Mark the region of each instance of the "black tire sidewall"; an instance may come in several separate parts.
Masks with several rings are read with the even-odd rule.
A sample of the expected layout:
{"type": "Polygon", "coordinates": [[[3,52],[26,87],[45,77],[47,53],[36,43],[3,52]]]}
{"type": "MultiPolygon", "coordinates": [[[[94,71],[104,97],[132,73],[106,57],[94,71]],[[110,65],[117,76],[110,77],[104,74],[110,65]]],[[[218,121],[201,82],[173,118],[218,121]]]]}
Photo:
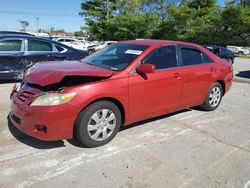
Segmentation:
{"type": "Polygon", "coordinates": [[[104,145],[111,141],[115,136],[119,130],[120,129],[121,121],[121,113],[119,109],[114,103],[107,101],[99,101],[90,105],[83,110],[79,115],[76,121],[75,128],[75,133],[78,140],[86,147],[96,147],[104,145]],[[96,141],[90,138],[90,136],[88,134],[87,128],[88,122],[91,117],[96,111],[100,110],[103,109],[108,109],[112,111],[115,114],[116,118],[116,126],[114,130],[110,136],[106,139],[102,141],[96,141]]]}

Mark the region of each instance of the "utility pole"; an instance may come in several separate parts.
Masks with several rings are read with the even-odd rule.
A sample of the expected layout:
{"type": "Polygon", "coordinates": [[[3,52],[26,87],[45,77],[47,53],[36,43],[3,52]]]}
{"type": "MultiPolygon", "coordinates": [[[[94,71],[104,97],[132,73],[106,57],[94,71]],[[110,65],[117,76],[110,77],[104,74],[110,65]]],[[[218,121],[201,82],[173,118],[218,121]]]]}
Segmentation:
{"type": "Polygon", "coordinates": [[[109,0],[106,1],[107,5],[106,4],[107,7],[107,18],[109,21],[109,0]]]}
{"type": "Polygon", "coordinates": [[[109,0],[107,0],[106,2],[107,6],[106,4],[107,12],[107,41],[109,38],[109,0]]]}
{"type": "Polygon", "coordinates": [[[37,22],[37,34],[39,31],[39,17],[36,18],[37,22]]]}

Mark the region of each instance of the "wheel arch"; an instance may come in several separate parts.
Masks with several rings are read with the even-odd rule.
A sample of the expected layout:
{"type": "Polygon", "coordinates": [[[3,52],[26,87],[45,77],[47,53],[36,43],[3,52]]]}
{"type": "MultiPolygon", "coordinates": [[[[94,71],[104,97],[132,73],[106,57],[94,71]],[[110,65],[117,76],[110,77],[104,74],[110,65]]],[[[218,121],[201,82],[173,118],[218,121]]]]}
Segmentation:
{"type": "Polygon", "coordinates": [[[124,106],[118,99],[111,97],[102,97],[104,98],[99,98],[90,102],[88,105],[83,108],[82,109],[79,113],[79,114],[90,105],[96,102],[101,101],[108,101],[113,103],[117,106],[121,113],[122,120],[121,124],[122,126],[125,122],[125,118],[126,118],[125,114],[125,110],[124,106]]]}
{"type": "Polygon", "coordinates": [[[225,82],[222,80],[217,80],[214,82],[217,82],[222,86],[223,90],[223,97],[225,93],[225,82]]]}

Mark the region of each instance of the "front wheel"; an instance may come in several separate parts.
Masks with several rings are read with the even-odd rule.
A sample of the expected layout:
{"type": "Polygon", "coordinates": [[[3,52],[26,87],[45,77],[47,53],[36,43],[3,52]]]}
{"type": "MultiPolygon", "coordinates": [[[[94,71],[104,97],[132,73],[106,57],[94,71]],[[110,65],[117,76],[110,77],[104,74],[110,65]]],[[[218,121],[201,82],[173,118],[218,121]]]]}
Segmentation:
{"type": "Polygon", "coordinates": [[[84,146],[89,147],[97,147],[105,144],[111,141],[115,136],[119,130],[121,123],[121,114],[119,109],[114,103],[107,101],[99,101],[90,105],[80,113],[76,122],[75,126],[76,130],[75,131],[77,138],[84,146]]]}
{"type": "Polygon", "coordinates": [[[212,111],[216,109],[219,105],[222,99],[223,93],[223,89],[220,83],[216,82],[210,87],[210,88],[207,94],[204,102],[200,107],[204,110],[208,111],[212,111]]]}

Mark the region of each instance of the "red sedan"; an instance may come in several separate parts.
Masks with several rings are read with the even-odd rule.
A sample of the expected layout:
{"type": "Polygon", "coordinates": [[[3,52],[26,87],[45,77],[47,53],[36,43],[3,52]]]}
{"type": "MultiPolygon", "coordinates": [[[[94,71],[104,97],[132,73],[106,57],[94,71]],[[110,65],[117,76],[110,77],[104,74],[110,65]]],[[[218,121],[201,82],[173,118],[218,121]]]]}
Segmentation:
{"type": "Polygon", "coordinates": [[[142,120],[165,114],[189,107],[198,106],[207,111],[215,110],[219,105],[223,96],[231,88],[233,76],[231,67],[226,61],[221,59],[201,46],[189,43],[172,41],[148,40],[140,40],[136,41],[124,41],[109,46],[89,56],[83,60],[72,63],[65,62],[53,63],[45,62],[37,64],[27,71],[25,78],[20,86],[15,86],[11,94],[11,112],[8,117],[14,125],[23,132],[33,137],[43,140],[55,140],[70,139],[76,136],[86,147],[95,147],[109,143],[117,133],[120,127],[142,120]]]}

